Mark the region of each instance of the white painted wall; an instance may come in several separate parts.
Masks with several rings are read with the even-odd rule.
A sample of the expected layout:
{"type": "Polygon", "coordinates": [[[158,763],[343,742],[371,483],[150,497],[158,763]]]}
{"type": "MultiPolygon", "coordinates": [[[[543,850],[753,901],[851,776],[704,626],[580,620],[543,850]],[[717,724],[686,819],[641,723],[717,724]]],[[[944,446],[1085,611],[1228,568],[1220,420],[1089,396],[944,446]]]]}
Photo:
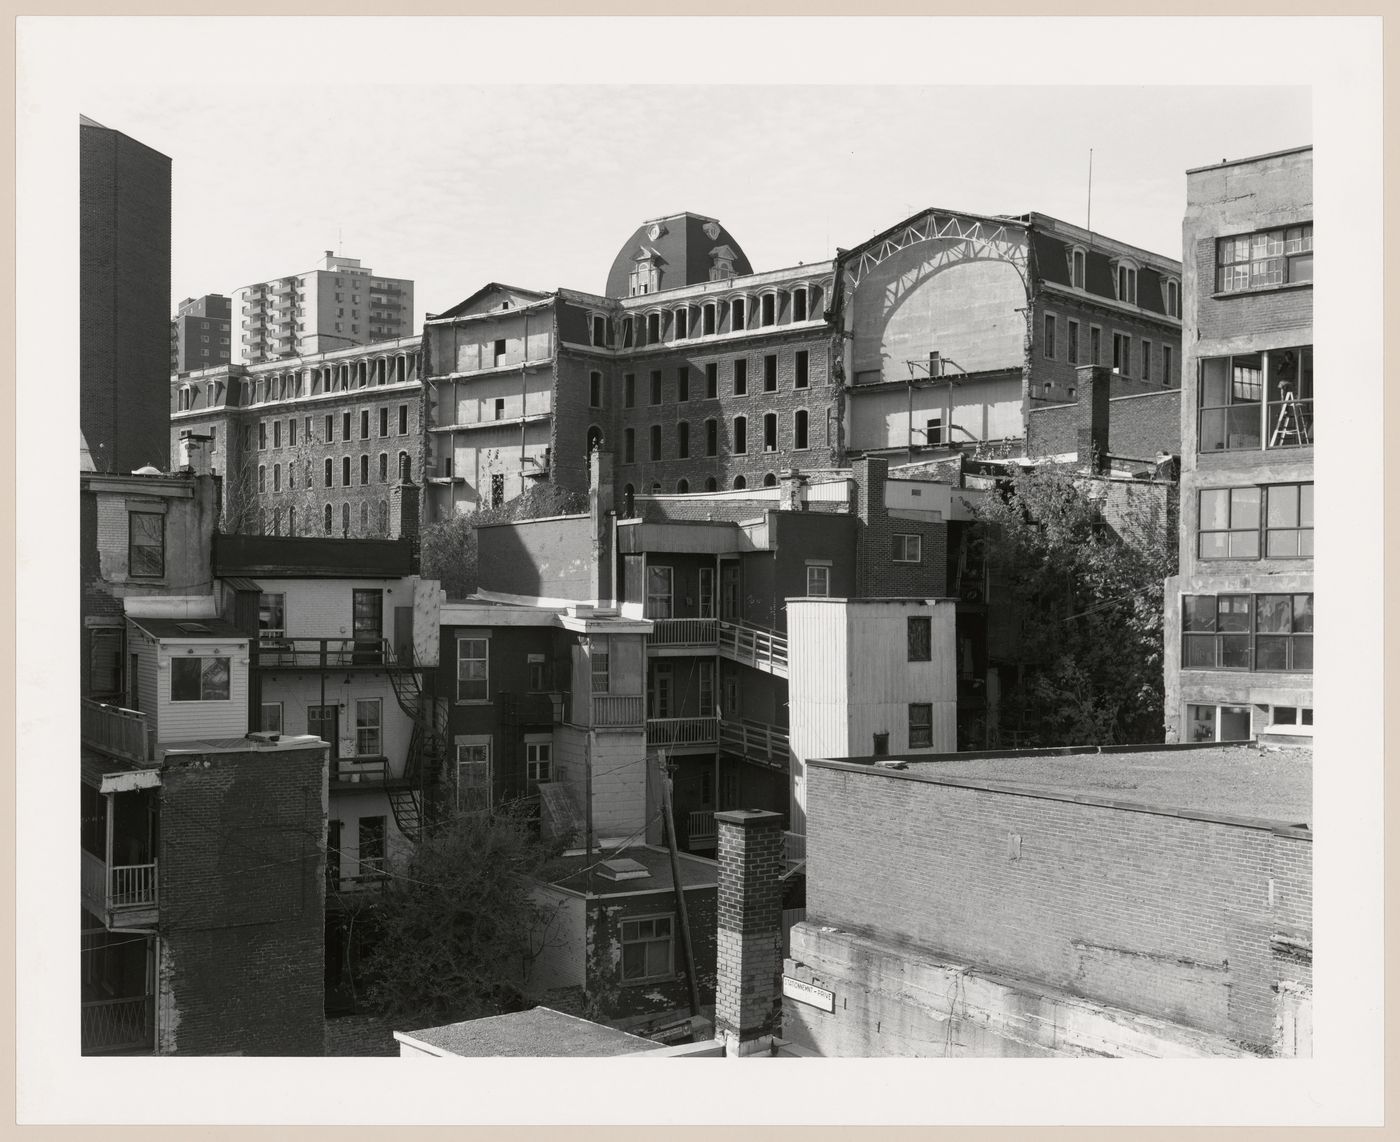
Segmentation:
{"type": "Polygon", "coordinates": [[[246,640],[199,640],[195,641],[163,641],[158,645],[155,690],[159,742],[166,743],[227,737],[242,737],[248,732],[247,715],[248,687],[248,645],[246,640]],[[171,701],[172,659],[186,656],[221,656],[230,658],[229,700],[216,701],[171,701]]]}

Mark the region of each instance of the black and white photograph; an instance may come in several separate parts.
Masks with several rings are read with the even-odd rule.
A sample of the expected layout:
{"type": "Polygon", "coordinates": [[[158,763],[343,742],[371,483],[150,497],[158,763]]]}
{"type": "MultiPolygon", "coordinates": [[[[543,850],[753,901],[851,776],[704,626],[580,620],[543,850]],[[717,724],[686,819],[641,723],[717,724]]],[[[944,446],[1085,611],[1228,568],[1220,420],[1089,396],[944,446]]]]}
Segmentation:
{"type": "Polygon", "coordinates": [[[40,1123],[1378,1124],[1381,1110],[1381,522],[1381,283],[1380,19],[1351,17],[190,17],[25,17],[18,25],[19,946],[21,1121],[40,1123]],[[690,1060],[737,1062],[702,1095],[690,1060]],[[202,1060],[172,1090],[168,1058],[202,1060]]]}

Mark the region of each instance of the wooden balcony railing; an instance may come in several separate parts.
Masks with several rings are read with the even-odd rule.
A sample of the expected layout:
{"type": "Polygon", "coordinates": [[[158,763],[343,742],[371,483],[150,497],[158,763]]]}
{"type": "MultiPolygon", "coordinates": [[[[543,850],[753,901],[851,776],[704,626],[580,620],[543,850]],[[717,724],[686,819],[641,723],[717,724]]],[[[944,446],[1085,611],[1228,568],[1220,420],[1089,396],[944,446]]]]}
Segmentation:
{"type": "Polygon", "coordinates": [[[713,840],[717,838],[717,826],[714,810],[691,811],[688,816],[688,840],[692,846],[698,841],[713,840]]]}
{"type": "Polygon", "coordinates": [[[150,908],[158,903],[158,882],[156,861],[146,864],[109,866],[107,876],[107,907],[112,910],[127,908],[150,908]]]}
{"type": "Polygon", "coordinates": [[[786,678],[788,670],[788,644],[785,636],[773,631],[736,622],[722,621],[718,623],[718,648],[720,653],[731,659],[766,671],[786,678]]]}
{"type": "Polygon", "coordinates": [[[83,744],[116,757],[140,763],[150,760],[152,755],[149,731],[145,713],[83,699],[81,706],[80,736],[83,744]]]}
{"type": "Polygon", "coordinates": [[[648,637],[648,647],[715,646],[718,640],[718,621],[713,618],[674,618],[655,620],[652,632],[648,637]]]}
{"type": "Polygon", "coordinates": [[[761,763],[786,772],[789,764],[789,735],[786,728],[753,721],[724,719],[719,725],[719,741],[721,746],[749,760],[761,763]]]}
{"type": "Polygon", "coordinates": [[[324,638],[302,638],[260,639],[256,665],[261,669],[299,670],[368,668],[381,669],[394,662],[392,646],[384,639],[324,638]]]}
{"type": "Polygon", "coordinates": [[[806,858],[806,835],[787,831],[784,835],[784,860],[787,865],[792,866],[804,862],[806,858]]]}
{"type": "Polygon", "coordinates": [[[714,717],[646,719],[647,745],[710,745],[718,743],[718,719],[714,717]]]}
{"type": "Polygon", "coordinates": [[[83,1002],[81,1010],[81,1049],[84,1054],[93,1054],[146,1049],[154,1050],[154,996],[147,995],[83,1002]]]}
{"type": "Polygon", "coordinates": [[[592,726],[597,727],[614,727],[641,728],[645,721],[644,699],[643,695],[631,695],[593,694],[592,699],[592,726]]]}

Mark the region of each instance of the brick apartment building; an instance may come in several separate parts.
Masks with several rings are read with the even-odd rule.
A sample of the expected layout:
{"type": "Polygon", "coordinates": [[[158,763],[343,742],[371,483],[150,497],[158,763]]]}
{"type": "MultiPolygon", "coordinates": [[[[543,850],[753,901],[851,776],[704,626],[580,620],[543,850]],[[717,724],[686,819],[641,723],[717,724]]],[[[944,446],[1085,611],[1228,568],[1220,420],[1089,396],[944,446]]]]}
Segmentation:
{"type": "Polygon", "coordinates": [[[210,476],[84,474],[82,488],[83,682],[81,709],[83,968],[82,1044],[85,1053],[316,1055],[323,1050],[324,849],[327,777],[325,744],[311,737],[249,739],[250,635],[220,615],[210,552],[217,501],[216,480],[210,476]]]}
{"type": "Polygon", "coordinates": [[[176,374],[227,365],[231,359],[231,314],[229,298],[218,294],[210,294],[195,298],[187,298],[179,304],[176,315],[171,321],[171,351],[170,374],[176,374]]]}
{"type": "Polygon", "coordinates": [[[1033,411],[1044,410],[1037,446],[1048,455],[1077,398],[1076,367],[1096,363],[1113,370],[1113,398],[1136,398],[1117,414],[1121,454],[1147,460],[1175,444],[1180,366],[1180,264],[1038,214],[1003,219],[928,210],[827,261],[755,274],[733,237],[716,220],[685,213],[648,222],[623,243],[600,295],[565,289],[544,293],[492,283],[425,323],[426,518],[440,519],[510,500],[540,479],[581,491],[586,485],[586,456],[600,438],[615,452],[616,494],[678,494],[773,486],[788,467],[820,472],[867,452],[926,459],[976,446],[1010,456],[1026,454],[1033,411]]]}
{"type": "Polygon", "coordinates": [[[805,918],[791,930],[783,984],[782,1037],[797,1047],[826,1056],[1223,1058],[1311,1055],[1312,921],[1311,752],[1236,746],[1121,747],[1107,754],[1062,751],[908,757],[819,759],[809,763],[805,918]]]}
{"type": "Polygon", "coordinates": [[[249,285],[234,291],[234,305],[240,316],[241,329],[232,360],[250,365],[408,337],[414,328],[413,281],[406,279],[388,278],[360,265],[360,259],[343,257],[327,249],[319,265],[310,270],[249,285]]]}
{"type": "Polygon", "coordinates": [[[165,470],[170,460],[165,390],[170,352],[169,310],[170,276],[171,159],[123,134],[80,116],[79,159],[80,255],[80,419],[83,441],[98,471],[127,472],[149,465],[165,470]]]}
{"type": "Polygon", "coordinates": [[[1189,171],[1185,226],[1185,307],[1197,332],[1185,360],[1187,384],[1181,417],[1182,458],[1180,575],[1166,583],[1166,709],[1168,741],[1229,741],[1269,735],[1307,743],[1312,734],[1313,528],[1314,447],[1312,313],[1312,148],[1305,147],[1189,171]]]}
{"type": "Polygon", "coordinates": [[[406,337],[362,347],[342,349],[248,366],[233,364],[169,377],[169,447],[181,457],[181,438],[191,434],[207,454],[209,465],[224,481],[223,531],[242,534],[382,538],[394,535],[393,522],[403,520],[401,483],[415,483],[420,470],[421,426],[420,341],[406,337]]]}

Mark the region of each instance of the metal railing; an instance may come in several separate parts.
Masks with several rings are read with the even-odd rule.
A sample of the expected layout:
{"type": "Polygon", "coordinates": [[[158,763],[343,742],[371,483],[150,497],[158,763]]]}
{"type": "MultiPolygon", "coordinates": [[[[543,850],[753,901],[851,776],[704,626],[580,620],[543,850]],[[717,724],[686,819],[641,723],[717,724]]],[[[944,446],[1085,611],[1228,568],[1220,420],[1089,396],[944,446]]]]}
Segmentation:
{"type": "Polygon", "coordinates": [[[763,669],[776,675],[786,677],[788,669],[788,643],[786,637],[773,631],[738,622],[720,621],[718,625],[718,648],[721,653],[736,661],[763,669]]]}
{"type": "Polygon", "coordinates": [[[689,717],[685,718],[648,718],[646,724],[647,745],[695,745],[718,744],[718,719],[714,717],[689,717]]]}
{"type": "Polygon", "coordinates": [[[148,995],[83,1002],[81,1012],[81,1050],[86,1054],[136,1050],[154,1048],[154,996],[148,995]]]}
{"type": "Polygon", "coordinates": [[[687,833],[689,842],[693,845],[697,841],[711,840],[717,838],[717,823],[715,819],[714,810],[691,811],[688,815],[687,833]]]}
{"type": "Polygon", "coordinates": [[[644,699],[642,695],[611,695],[593,694],[592,699],[592,726],[597,727],[631,727],[640,728],[645,723],[644,699]]]}
{"type": "Polygon", "coordinates": [[[107,903],[109,909],[155,906],[158,899],[158,882],[156,861],[146,864],[109,866],[107,876],[107,903]]]}
{"type": "Polygon", "coordinates": [[[150,737],[145,713],[83,699],[81,710],[80,736],[83,743],[108,754],[137,762],[145,762],[151,758],[150,737]]]}
{"type": "Polygon", "coordinates": [[[789,734],[786,728],[753,721],[724,719],[719,724],[719,743],[725,748],[747,759],[786,771],[789,764],[789,734]]]}
{"type": "Polygon", "coordinates": [[[805,834],[784,831],[784,862],[790,866],[804,862],[806,858],[806,839],[805,834]]]}
{"type": "Polygon", "coordinates": [[[275,640],[260,640],[256,665],[263,669],[301,669],[380,668],[393,662],[392,649],[386,639],[322,638],[284,638],[275,640]]]}
{"type": "Polygon", "coordinates": [[[654,620],[654,628],[648,638],[648,646],[716,646],[718,639],[718,624],[715,618],[673,618],[654,620]]]}

